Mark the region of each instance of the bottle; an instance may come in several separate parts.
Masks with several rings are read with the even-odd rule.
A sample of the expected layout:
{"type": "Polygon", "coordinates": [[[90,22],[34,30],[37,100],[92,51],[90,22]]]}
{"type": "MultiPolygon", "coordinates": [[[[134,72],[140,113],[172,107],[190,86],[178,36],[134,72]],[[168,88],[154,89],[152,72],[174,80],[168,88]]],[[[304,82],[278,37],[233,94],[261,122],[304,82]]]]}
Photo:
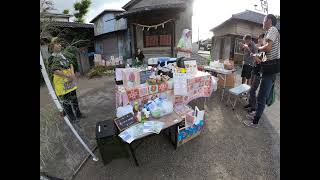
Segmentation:
{"type": "Polygon", "coordinates": [[[137,101],[135,102],[134,103],[134,108],[133,109],[134,113],[137,113],[139,110],[139,105],[137,101]]]}
{"type": "Polygon", "coordinates": [[[141,112],[139,110],[137,113],[137,118],[138,122],[141,122],[141,112]]]}

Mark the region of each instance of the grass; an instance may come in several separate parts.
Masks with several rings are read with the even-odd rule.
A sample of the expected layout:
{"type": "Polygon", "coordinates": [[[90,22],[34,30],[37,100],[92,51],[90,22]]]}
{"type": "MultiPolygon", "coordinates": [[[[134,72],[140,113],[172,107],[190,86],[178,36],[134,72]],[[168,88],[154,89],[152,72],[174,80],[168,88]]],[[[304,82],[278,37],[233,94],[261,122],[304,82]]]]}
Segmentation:
{"type": "Polygon", "coordinates": [[[63,123],[63,120],[57,115],[58,111],[56,108],[49,107],[50,103],[47,108],[40,108],[40,165],[41,169],[45,169],[47,164],[46,165],[46,161],[51,160],[54,158],[54,151],[56,144],[64,143],[63,142],[63,134],[60,129],[61,125],[59,124],[63,123]]]}

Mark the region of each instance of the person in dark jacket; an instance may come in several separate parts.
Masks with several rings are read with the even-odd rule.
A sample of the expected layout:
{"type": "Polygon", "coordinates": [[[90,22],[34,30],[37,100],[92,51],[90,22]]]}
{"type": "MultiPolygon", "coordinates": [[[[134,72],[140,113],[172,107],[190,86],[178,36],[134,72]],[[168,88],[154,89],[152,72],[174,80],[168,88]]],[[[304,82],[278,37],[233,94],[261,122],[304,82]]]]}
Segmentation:
{"type": "MultiPolygon", "coordinates": [[[[256,110],[256,92],[260,84],[261,76],[260,70],[261,66],[255,62],[253,65],[253,69],[251,79],[252,80],[251,87],[249,93],[249,104],[244,107],[249,110],[247,111],[250,112],[250,113],[256,110]]],[[[261,47],[264,45],[264,35],[266,34],[260,34],[258,40],[258,44],[256,44],[256,48],[261,47]]],[[[260,57],[254,56],[254,58],[258,58],[260,57]]],[[[258,52],[259,53],[260,53],[259,49],[258,52]]],[[[255,54],[251,54],[252,56],[255,54]]]]}
{"type": "Polygon", "coordinates": [[[134,62],[133,65],[139,65],[137,66],[144,64],[144,59],[145,57],[143,53],[139,47],[136,51],[134,58],[134,62]]]}

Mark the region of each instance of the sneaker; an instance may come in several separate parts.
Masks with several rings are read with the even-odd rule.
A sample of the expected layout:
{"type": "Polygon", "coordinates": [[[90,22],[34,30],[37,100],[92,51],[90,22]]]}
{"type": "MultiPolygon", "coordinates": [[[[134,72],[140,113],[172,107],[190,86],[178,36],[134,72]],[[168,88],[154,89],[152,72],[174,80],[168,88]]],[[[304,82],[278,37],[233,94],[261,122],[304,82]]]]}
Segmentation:
{"type": "Polygon", "coordinates": [[[248,105],[244,106],[245,109],[251,108],[251,105],[250,104],[246,104],[248,105]]]}
{"type": "Polygon", "coordinates": [[[258,124],[253,124],[253,121],[251,120],[246,120],[242,122],[245,124],[243,125],[247,125],[246,126],[254,128],[258,128],[258,124]]]}
{"type": "Polygon", "coordinates": [[[252,112],[246,115],[246,118],[250,120],[253,120],[256,112],[254,111],[252,111],[252,112]]]}

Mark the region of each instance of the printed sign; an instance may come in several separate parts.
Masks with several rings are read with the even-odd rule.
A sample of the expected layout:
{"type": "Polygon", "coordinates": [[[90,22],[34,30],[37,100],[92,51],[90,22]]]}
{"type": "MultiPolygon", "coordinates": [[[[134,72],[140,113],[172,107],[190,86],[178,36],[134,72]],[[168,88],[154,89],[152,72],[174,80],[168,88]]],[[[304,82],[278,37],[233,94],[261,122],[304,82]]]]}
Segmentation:
{"type": "Polygon", "coordinates": [[[119,118],[114,119],[114,121],[116,125],[120,131],[120,132],[123,131],[133,125],[138,123],[138,122],[134,117],[132,113],[130,113],[126,115],[119,118]]]}

